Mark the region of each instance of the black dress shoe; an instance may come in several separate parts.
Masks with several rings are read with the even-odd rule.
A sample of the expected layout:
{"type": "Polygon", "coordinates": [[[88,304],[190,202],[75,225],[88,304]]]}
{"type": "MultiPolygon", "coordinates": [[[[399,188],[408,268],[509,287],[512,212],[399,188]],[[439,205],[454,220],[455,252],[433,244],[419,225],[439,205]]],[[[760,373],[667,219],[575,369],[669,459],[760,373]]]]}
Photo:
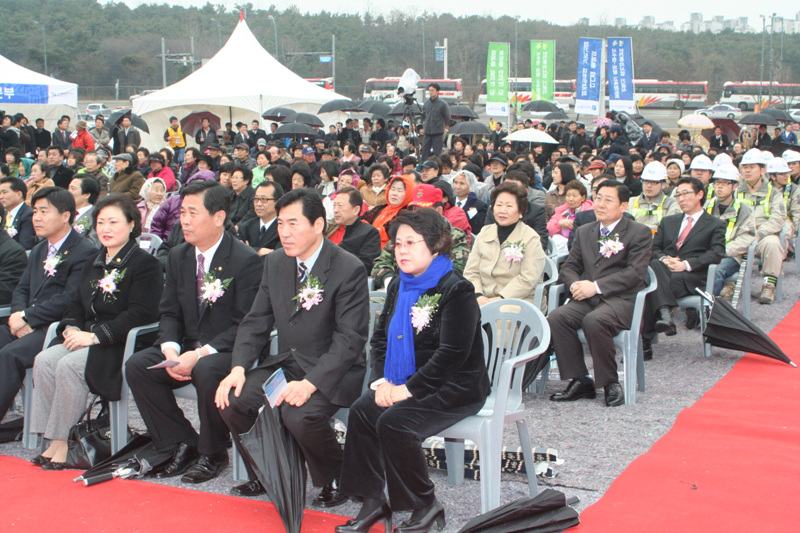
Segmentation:
{"type": "Polygon", "coordinates": [[[563,392],[552,394],[549,400],[559,402],[574,401],[583,398],[592,399],[596,398],[596,394],[594,382],[588,383],[584,383],[574,378],[563,392]]]}
{"type": "Polygon", "coordinates": [[[663,333],[667,336],[673,336],[677,334],[677,329],[672,319],[670,309],[665,306],[659,309],[658,312],[659,319],[655,322],[654,327],[655,331],[659,333],[663,333]]]}
{"type": "Polygon", "coordinates": [[[31,463],[38,466],[42,466],[45,464],[50,462],[51,458],[43,456],[44,455],[37,455],[37,456],[31,459],[31,463]]]}
{"type": "Polygon", "coordinates": [[[690,308],[686,308],[686,315],[687,317],[685,325],[686,325],[687,329],[691,330],[696,329],[699,325],[699,315],[696,309],[690,308]]]}
{"type": "Polygon", "coordinates": [[[266,491],[262,485],[258,480],[253,481],[249,481],[243,484],[234,487],[229,490],[234,496],[250,497],[255,497],[264,494],[266,491]]]}
{"type": "Polygon", "coordinates": [[[427,510],[423,516],[417,520],[409,519],[405,521],[393,531],[396,533],[425,533],[429,531],[435,523],[439,532],[445,527],[445,520],[444,509],[437,499],[433,503],[427,510]]]}
{"type": "Polygon", "coordinates": [[[163,479],[177,476],[182,474],[195,463],[199,455],[197,449],[184,443],[180,443],[174,453],[172,460],[167,463],[155,473],[155,477],[159,479],[163,479]]]}
{"type": "Polygon", "coordinates": [[[648,361],[653,359],[653,351],[650,339],[643,338],[642,341],[643,360],[648,361]]]}
{"type": "Polygon", "coordinates": [[[383,504],[361,519],[351,519],[343,525],[336,526],[335,533],[359,533],[368,532],[374,524],[381,520],[386,520],[385,531],[389,533],[392,529],[391,518],[392,512],[387,502],[383,504]]]}
{"type": "Polygon", "coordinates": [[[347,501],[348,497],[339,491],[339,483],[338,479],[334,479],[331,483],[323,487],[319,495],[313,500],[312,505],[313,506],[328,508],[339,506],[347,501]]]}
{"type": "Polygon", "coordinates": [[[607,407],[613,407],[620,406],[624,404],[624,396],[622,388],[619,383],[612,383],[604,386],[605,392],[605,403],[607,407]]]}
{"type": "Polygon", "coordinates": [[[195,464],[188,469],[180,480],[185,483],[202,483],[218,477],[223,470],[227,467],[229,462],[227,450],[224,450],[213,455],[201,455],[195,464]]]}
{"type": "Polygon", "coordinates": [[[65,462],[55,462],[49,461],[41,465],[42,470],[56,471],[68,469],[68,468],[65,462]]]}

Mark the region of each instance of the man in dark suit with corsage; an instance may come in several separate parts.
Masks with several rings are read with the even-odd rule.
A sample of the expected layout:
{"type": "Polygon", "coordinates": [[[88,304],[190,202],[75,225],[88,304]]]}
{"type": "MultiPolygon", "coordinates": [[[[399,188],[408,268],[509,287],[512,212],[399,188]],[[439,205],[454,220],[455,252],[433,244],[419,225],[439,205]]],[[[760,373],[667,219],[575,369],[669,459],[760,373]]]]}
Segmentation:
{"type": "Polygon", "coordinates": [[[630,197],[630,190],[624,185],[612,179],[600,184],[594,196],[594,210],[597,220],[575,230],[576,236],[568,258],[561,268],[561,279],[569,293],[569,301],[552,312],[548,317],[561,378],[571,381],[564,392],[553,394],[550,399],[559,402],[596,397],[595,385],[604,387],[606,406],[618,406],[624,403],[623,392],[618,379],[615,347],[612,338],[623,329],[631,328],[636,293],[643,288],[651,255],[652,233],[648,227],[624,217],[630,197]],[[590,378],[584,359],[583,348],[577,334],[577,329],[583,329],[593,361],[595,381],[590,378]]]}
{"type": "Polygon", "coordinates": [[[214,394],[220,381],[230,369],[231,353],[239,324],[249,310],[257,291],[261,262],[254,251],[225,230],[230,198],[229,190],[213,181],[196,180],[182,189],[181,226],[186,242],[170,250],[164,288],[159,311],[160,316],[159,333],[154,346],[133,355],[126,365],[127,380],[155,446],[162,450],[173,450],[173,459],[155,472],[156,477],[167,478],[183,474],[182,482],[199,483],[215,478],[228,464],[228,431],[214,404],[214,394]],[[197,388],[200,435],[196,432],[178,405],[172,391],[191,383],[197,388]],[[167,361],[175,361],[178,365],[157,369],[147,368],[167,361]]]}
{"type": "MultiPolygon", "coordinates": [[[[340,407],[348,407],[361,394],[365,373],[365,348],[369,318],[369,298],[366,269],[356,257],[323,238],[325,227],[325,209],[317,193],[309,189],[295,189],[286,194],[277,202],[278,230],[283,248],[266,255],[261,284],[253,306],[238,330],[230,373],[219,385],[216,403],[238,447],[240,443],[238,436],[251,428],[264,401],[263,382],[280,367],[286,375],[288,386],[278,399],[283,424],[294,437],[303,453],[313,484],[323,488],[313,505],[331,507],[344,503],[348,497],[339,492],[338,482],[342,461],[342,453],[330,421],[340,407]],[[278,329],[278,354],[267,356],[256,369],[249,370],[269,346],[272,328],[278,329]]],[[[264,491],[248,466],[250,482],[234,488],[233,494],[252,496],[264,491]]]]}
{"type": "MultiPolygon", "coordinates": [[[[0,306],[5,306],[10,304],[13,293],[18,283],[28,264],[28,258],[24,249],[18,242],[14,241],[10,235],[5,231],[0,230],[0,306]]],[[[5,217],[5,210],[0,203],[0,221],[5,217]]],[[[0,323],[4,323],[5,319],[0,319],[0,323]]]]}
{"type": "Polygon", "coordinates": [[[36,192],[32,198],[33,214],[32,220],[37,236],[43,239],[31,252],[28,264],[13,294],[8,325],[0,326],[0,420],[6,414],[21,387],[27,368],[31,368],[37,354],[41,352],[46,333],[50,324],[61,319],[78,288],[84,266],[98,252],[93,244],[72,229],[75,211],[74,198],[70,192],[56,187],[45,187],[36,192]]]}
{"type": "MultiPolygon", "coordinates": [[[[643,330],[645,334],[657,332],[670,336],[677,334],[670,312],[676,307],[678,298],[695,294],[695,288],[704,286],[709,266],[720,262],[725,256],[725,238],[726,224],[703,209],[707,189],[699,179],[686,177],[679,180],[674,194],[682,213],[663,217],[653,238],[652,259],[650,265],[654,272],[658,283],[656,290],[647,296],[643,330]]],[[[649,350],[648,335],[645,336],[644,350],[649,350]]]]}
{"type": "Polygon", "coordinates": [[[33,209],[24,202],[27,195],[27,187],[22,179],[10,177],[0,178],[0,203],[5,209],[5,214],[3,218],[3,226],[10,237],[17,242],[26,250],[31,250],[38,241],[33,227],[32,220],[33,209]]]}

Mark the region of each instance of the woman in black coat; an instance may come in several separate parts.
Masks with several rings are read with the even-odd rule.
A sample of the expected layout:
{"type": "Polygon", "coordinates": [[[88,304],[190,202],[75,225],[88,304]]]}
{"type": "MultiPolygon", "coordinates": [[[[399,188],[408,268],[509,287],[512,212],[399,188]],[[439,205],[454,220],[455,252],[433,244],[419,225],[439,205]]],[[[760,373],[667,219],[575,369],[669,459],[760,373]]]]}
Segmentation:
{"type": "Polygon", "coordinates": [[[122,194],[112,194],[100,200],[93,209],[94,228],[103,247],[92,262],[86,265],[77,293],[63,317],[59,329],[64,344],[54,345],[37,355],[34,365],[34,405],[31,428],[34,433],[42,433],[51,445],[33,461],[48,470],[65,469],[68,431],[79,419],[86,408],[87,394],[91,392],[111,401],[119,400],[122,383],[121,366],[127,335],[132,328],[158,321],[158,307],[163,285],[163,276],[158,260],[140,248],[136,240],[141,231],[141,215],[130,197],[122,194]]]}
{"type": "Polygon", "coordinates": [[[447,253],[450,247],[450,226],[444,218],[431,208],[400,212],[389,231],[401,273],[389,286],[385,306],[372,339],[370,389],[351,406],[341,479],[341,492],[362,498],[364,503],[357,517],[336,528],[337,533],[368,531],[376,521],[389,519],[394,511],[413,511],[411,517],[395,529],[396,533],[425,532],[434,524],[444,526],[444,510],[435,497],[421,445],[422,441],[480,410],[491,389],[484,360],[480,312],[472,285],[453,269],[447,253]],[[388,487],[388,502],[384,495],[384,486],[388,487]]]}

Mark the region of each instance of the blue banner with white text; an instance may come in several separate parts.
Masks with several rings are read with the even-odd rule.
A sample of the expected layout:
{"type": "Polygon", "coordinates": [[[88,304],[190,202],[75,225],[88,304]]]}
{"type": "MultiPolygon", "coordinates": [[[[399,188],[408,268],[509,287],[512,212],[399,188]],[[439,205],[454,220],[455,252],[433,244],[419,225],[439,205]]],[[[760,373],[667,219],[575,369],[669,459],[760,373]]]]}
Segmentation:
{"type": "Polygon", "coordinates": [[[25,104],[47,104],[49,96],[49,89],[47,85],[18,84],[0,82],[0,103],[25,104]]]}
{"type": "Polygon", "coordinates": [[[626,37],[620,38],[608,38],[608,72],[609,102],[611,110],[622,111],[632,113],[636,111],[634,96],[633,73],[632,40],[626,37]]]}
{"type": "Polygon", "coordinates": [[[579,38],[579,51],[575,108],[576,113],[594,114],[598,112],[600,95],[601,59],[603,39],[579,38]]]}

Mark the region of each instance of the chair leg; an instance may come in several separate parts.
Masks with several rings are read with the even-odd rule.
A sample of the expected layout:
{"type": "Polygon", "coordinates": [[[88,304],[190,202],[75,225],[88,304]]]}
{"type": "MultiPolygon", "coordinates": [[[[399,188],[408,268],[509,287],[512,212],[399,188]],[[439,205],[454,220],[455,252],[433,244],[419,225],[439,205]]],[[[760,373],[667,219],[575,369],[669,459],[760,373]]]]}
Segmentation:
{"type": "Polygon", "coordinates": [[[535,460],[529,434],[527,422],[524,418],[516,422],[526,470],[527,477],[531,496],[533,497],[537,495],[538,491],[535,468],[535,460]]]}
{"type": "MultiPolygon", "coordinates": [[[[457,486],[463,484],[464,478],[464,439],[445,439],[445,451],[449,484],[457,486]]],[[[481,467],[483,458],[481,456],[481,467]]]]}
{"type": "Polygon", "coordinates": [[[241,455],[238,451],[238,449],[234,444],[233,451],[233,455],[232,459],[233,467],[233,481],[247,481],[246,467],[245,466],[244,461],[241,455]]]}
{"type": "Polygon", "coordinates": [[[490,424],[486,424],[481,433],[481,442],[477,443],[479,447],[481,492],[481,508],[483,514],[500,506],[500,491],[502,439],[502,428],[499,428],[496,435],[491,434],[493,429],[490,424]]]}
{"type": "Polygon", "coordinates": [[[642,340],[640,335],[637,340],[637,346],[636,344],[637,354],[637,374],[638,390],[641,392],[645,392],[645,372],[643,354],[643,345],[642,340]]]}
{"type": "Polygon", "coordinates": [[[110,418],[111,430],[112,454],[116,453],[126,445],[128,440],[128,421],[129,399],[130,393],[126,383],[124,381],[121,391],[120,400],[116,402],[110,402],[110,418]]]}
{"type": "Polygon", "coordinates": [[[638,376],[639,358],[631,339],[632,333],[628,337],[623,350],[624,381],[623,385],[624,395],[624,401],[625,405],[634,405],[636,401],[636,381],[638,376]]]}
{"type": "MultiPolygon", "coordinates": [[[[699,313],[701,333],[705,331],[707,319],[706,314],[706,305],[702,303],[700,308],[699,313]]],[[[711,345],[705,341],[703,344],[703,353],[704,357],[711,357],[711,345]]]]}
{"type": "Polygon", "coordinates": [[[536,392],[541,395],[544,395],[545,393],[547,382],[549,378],[549,374],[551,363],[550,362],[541,370],[539,381],[536,392]]]}
{"type": "Polygon", "coordinates": [[[33,434],[30,430],[33,408],[33,369],[31,368],[26,370],[26,374],[23,383],[22,397],[24,413],[23,414],[23,429],[22,444],[25,449],[33,449],[37,447],[39,438],[38,434],[33,434]]]}

